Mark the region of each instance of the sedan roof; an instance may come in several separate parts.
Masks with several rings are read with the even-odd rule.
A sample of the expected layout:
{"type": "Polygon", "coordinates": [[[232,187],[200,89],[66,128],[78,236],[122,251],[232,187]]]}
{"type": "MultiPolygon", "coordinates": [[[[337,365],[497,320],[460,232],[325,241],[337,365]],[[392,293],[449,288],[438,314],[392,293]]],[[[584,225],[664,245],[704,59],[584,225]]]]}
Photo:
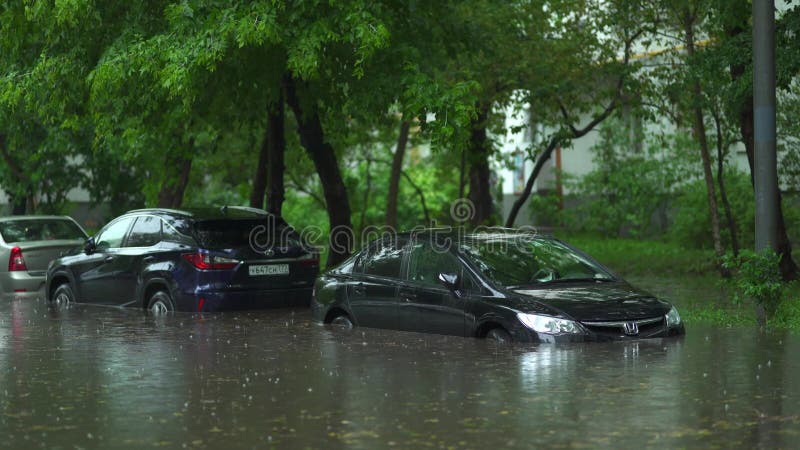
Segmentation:
{"type": "Polygon", "coordinates": [[[549,233],[540,233],[535,230],[530,230],[496,227],[498,228],[487,228],[483,231],[467,233],[463,233],[453,228],[431,228],[398,233],[398,236],[405,237],[414,237],[427,236],[431,238],[453,239],[459,242],[470,241],[512,241],[520,239],[551,239],[554,237],[549,233]]]}
{"type": "Polygon", "coordinates": [[[14,216],[10,216],[0,217],[0,222],[4,222],[22,220],[74,220],[69,216],[47,215],[16,215],[14,216]]]}

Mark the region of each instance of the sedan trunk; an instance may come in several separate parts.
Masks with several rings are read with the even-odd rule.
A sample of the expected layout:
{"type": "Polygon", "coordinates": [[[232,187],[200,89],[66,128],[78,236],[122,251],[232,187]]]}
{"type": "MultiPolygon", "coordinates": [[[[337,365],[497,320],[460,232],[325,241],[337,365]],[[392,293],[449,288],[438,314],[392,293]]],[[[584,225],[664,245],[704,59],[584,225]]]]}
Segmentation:
{"type": "Polygon", "coordinates": [[[79,247],[83,244],[83,240],[54,240],[50,241],[40,241],[24,242],[16,244],[12,243],[11,245],[17,246],[21,249],[24,260],[29,273],[33,275],[43,275],[51,261],[59,257],[64,253],[79,247]]]}

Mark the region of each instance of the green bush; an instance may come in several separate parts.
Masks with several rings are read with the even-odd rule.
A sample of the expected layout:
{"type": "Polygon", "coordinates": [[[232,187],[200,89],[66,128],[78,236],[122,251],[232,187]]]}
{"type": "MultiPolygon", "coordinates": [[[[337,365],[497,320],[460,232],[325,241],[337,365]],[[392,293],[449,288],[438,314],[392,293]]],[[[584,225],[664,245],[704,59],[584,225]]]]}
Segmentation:
{"type": "Polygon", "coordinates": [[[601,127],[599,141],[591,150],[594,155],[595,168],[583,177],[566,185],[582,200],[579,204],[566,214],[565,221],[573,229],[615,236],[641,237],[662,234],[666,220],[665,211],[674,190],[685,178],[693,176],[692,168],[688,163],[690,159],[685,156],[691,138],[679,133],[672,135],[643,135],[631,132],[631,128],[619,120],[614,120],[601,127]]]}
{"type": "MultiPolygon", "coordinates": [[[[673,215],[668,233],[669,238],[675,242],[690,248],[713,249],[713,242],[711,236],[711,223],[705,181],[701,179],[685,185],[672,203],[670,209],[673,215]]],[[[754,244],[753,240],[754,232],[754,199],[753,190],[749,175],[734,169],[728,169],[724,175],[727,195],[736,224],[738,241],[741,248],[751,248],[754,244]]],[[[721,236],[725,248],[731,248],[731,235],[729,231],[721,198],[717,188],[717,200],[720,220],[721,236]]]]}
{"type": "Polygon", "coordinates": [[[773,318],[770,322],[771,325],[777,328],[782,328],[794,330],[800,330],[800,298],[786,298],[779,303],[774,314],[773,318]]]}
{"type": "Polygon", "coordinates": [[[735,273],[731,281],[734,291],[733,299],[735,303],[741,304],[752,301],[760,311],[762,308],[767,317],[772,317],[783,300],[785,285],[782,280],[779,268],[780,255],[769,249],[757,253],[749,250],[742,251],[738,256],[727,255],[722,265],[735,273]]]}
{"type": "Polygon", "coordinates": [[[695,249],[685,249],[671,242],[625,238],[612,238],[581,234],[558,235],[566,241],[584,251],[619,274],[626,276],[633,275],[678,276],[686,276],[710,273],[715,271],[713,253],[708,251],[695,249]]]}
{"type": "Polygon", "coordinates": [[[564,224],[564,211],[561,207],[562,201],[556,192],[550,192],[540,195],[532,195],[529,201],[529,207],[534,218],[536,224],[542,226],[558,226],[564,224]]]}

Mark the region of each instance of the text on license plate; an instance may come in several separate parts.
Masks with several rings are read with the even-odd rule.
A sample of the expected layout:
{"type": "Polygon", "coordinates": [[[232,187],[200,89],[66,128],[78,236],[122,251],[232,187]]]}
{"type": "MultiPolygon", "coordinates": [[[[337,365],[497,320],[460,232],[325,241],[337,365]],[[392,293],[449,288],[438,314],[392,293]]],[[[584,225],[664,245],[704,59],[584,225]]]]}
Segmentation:
{"type": "Polygon", "coordinates": [[[249,275],[253,276],[272,275],[284,275],[289,274],[289,264],[272,264],[270,265],[253,265],[249,266],[249,275]]]}

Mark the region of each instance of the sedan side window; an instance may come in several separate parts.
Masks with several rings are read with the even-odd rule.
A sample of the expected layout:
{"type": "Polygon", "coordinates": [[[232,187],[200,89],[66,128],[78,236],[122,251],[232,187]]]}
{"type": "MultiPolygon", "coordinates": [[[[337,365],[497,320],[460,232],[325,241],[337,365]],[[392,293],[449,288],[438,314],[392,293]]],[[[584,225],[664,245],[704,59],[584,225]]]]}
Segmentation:
{"type": "Polygon", "coordinates": [[[161,220],[154,216],[139,216],[136,220],[126,242],[126,247],[149,247],[155,245],[161,241],[162,237],[161,220]]]}
{"type": "Polygon", "coordinates": [[[126,218],[112,223],[108,226],[96,237],[95,241],[96,249],[100,251],[106,250],[112,248],[117,248],[121,247],[124,238],[133,220],[132,218],[126,218]]]}
{"type": "Polygon", "coordinates": [[[462,267],[460,262],[448,251],[437,251],[428,243],[415,243],[412,247],[410,258],[409,275],[409,280],[425,285],[441,287],[442,286],[438,280],[438,273],[452,273],[462,276],[462,267]]]}
{"type": "Polygon", "coordinates": [[[400,278],[403,247],[404,243],[394,239],[387,239],[379,242],[370,247],[369,252],[363,260],[363,274],[370,275],[393,278],[400,278]]]}

